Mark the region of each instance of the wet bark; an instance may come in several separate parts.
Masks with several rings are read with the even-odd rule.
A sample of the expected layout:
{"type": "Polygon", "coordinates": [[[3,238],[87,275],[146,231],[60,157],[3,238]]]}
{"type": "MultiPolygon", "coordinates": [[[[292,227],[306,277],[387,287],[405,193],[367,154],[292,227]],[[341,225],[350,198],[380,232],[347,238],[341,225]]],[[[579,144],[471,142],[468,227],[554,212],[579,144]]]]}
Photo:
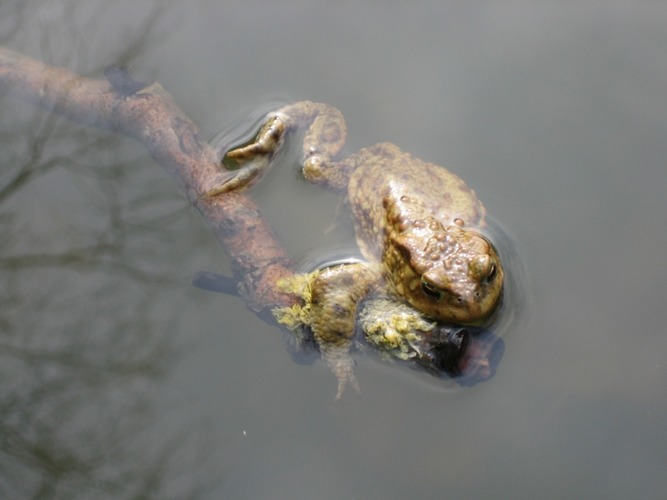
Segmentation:
{"type": "Polygon", "coordinates": [[[116,132],[138,140],[144,145],[154,160],[174,178],[190,202],[197,208],[216,235],[222,247],[231,258],[234,277],[238,280],[240,293],[256,312],[293,303],[294,298],[279,291],[276,286],[277,279],[291,274],[289,258],[257,206],[245,193],[232,192],[210,197],[205,194],[213,191],[232,175],[221,166],[220,153],[200,137],[199,129],[178,107],[171,96],[159,83],[143,84],[133,81],[121,68],[111,68],[106,72],[107,80],[96,80],[80,76],[65,69],[50,66],[0,46],[0,88],[10,96],[44,108],[82,124],[116,132]]]}

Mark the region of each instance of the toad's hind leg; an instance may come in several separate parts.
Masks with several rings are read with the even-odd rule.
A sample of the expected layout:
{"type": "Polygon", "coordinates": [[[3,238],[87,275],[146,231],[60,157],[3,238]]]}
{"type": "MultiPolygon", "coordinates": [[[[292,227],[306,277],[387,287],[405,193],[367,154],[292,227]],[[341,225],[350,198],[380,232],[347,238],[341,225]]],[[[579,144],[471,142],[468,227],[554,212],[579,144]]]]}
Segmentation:
{"type": "Polygon", "coordinates": [[[359,393],[359,386],[354,375],[354,362],[349,354],[355,329],[356,314],[358,303],[371,291],[378,279],[378,270],[364,262],[333,267],[325,269],[315,276],[311,284],[310,326],[322,356],[338,380],[337,399],[341,397],[348,384],[359,393]]]}
{"type": "Polygon", "coordinates": [[[345,192],[349,177],[349,170],[346,161],[338,161],[340,153],[344,146],[347,138],[347,129],[344,117],[338,109],[323,103],[316,103],[303,101],[284,108],[284,112],[289,115],[305,129],[302,147],[302,169],[304,177],[310,182],[334,191],[345,192]]]}
{"type": "Polygon", "coordinates": [[[305,131],[302,146],[302,164],[304,177],[311,182],[322,185],[333,190],[344,190],[347,185],[348,174],[345,162],[336,162],[346,140],[347,132],[345,121],[340,111],[326,104],[303,101],[288,105],[269,114],[255,139],[249,144],[229,151],[225,156],[238,162],[242,167],[225,187],[226,191],[240,189],[256,182],[271,165],[274,158],[281,148],[288,132],[300,129],[305,131]]]}
{"type": "Polygon", "coordinates": [[[281,148],[288,130],[288,125],[282,117],[274,113],[267,118],[253,141],[246,145],[229,151],[225,154],[225,158],[235,160],[240,165],[240,169],[230,174],[229,179],[220,187],[207,195],[211,196],[233,191],[238,191],[248,187],[255,183],[269,170],[275,157],[281,148]]]}

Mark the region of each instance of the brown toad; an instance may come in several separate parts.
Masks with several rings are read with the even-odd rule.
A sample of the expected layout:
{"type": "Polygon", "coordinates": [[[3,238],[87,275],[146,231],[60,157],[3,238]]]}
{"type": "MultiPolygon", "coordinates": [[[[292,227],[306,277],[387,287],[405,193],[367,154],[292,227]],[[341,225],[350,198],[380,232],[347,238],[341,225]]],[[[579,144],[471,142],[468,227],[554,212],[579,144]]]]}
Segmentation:
{"type": "MultiPolygon", "coordinates": [[[[303,276],[301,284],[290,287],[304,302],[290,318],[310,327],[323,357],[338,378],[338,398],[348,383],[358,390],[349,351],[354,333],[357,308],[360,301],[372,294],[398,296],[429,317],[443,322],[465,324],[479,323],[493,313],[499,301],[503,286],[503,269],[493,245],[477,229],[484,226],[485,209],[472,190],[456,175],[443,168],[412,157],[393,144],[383,143],[362,150],[344,159],[338,157],[346,139],[346,126],[341,113],[333,107],[321,103],[297,102],[270,114],[253,142],[228,152],[226,156],[244,166],[236,177],[224,187],[223,191],[244,187],[265,171],[280,148],[287,132],[300,128],[305,129],[303,144],[303,174],[307,180],[344,194],[353,214],[357,242],[366,261],[326,268],[303,276]]],[[[279,310],[275,312],[280,321],[290,322],[289,313],[279,310]]]]}

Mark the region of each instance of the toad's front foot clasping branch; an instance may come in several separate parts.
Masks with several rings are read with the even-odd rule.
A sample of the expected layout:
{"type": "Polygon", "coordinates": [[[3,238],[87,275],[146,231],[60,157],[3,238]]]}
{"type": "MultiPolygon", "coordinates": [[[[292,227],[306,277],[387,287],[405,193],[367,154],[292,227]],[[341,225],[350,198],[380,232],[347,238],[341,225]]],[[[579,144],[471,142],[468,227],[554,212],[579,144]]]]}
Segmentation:
{"type": "Polygon", "coordinates": [[[260,180],[269,169],[275,156],[281,149],[288,127],[287,120],[278,113],[269,118],[262,127],[253,141],[248,145],[231,150],[226,153],[224,157],[237,161],[242,167],[238,170],[225,172],[215,187],[206,191],[204,197],[213,197],[224,193],[243,190],[260,180]]]}

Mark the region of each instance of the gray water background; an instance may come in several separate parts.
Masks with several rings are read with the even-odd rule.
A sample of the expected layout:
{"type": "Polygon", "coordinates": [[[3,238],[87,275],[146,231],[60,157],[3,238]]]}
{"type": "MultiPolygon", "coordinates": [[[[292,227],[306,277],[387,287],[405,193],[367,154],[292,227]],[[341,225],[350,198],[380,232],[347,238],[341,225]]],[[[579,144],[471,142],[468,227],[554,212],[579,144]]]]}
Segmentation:
{"type": "MultiPolygon", "coordinates": [[[[4,96],[0,104],[0,498],[659,498],[667,495],[667,333],[665,329],[667,228],[667,5],[661,2],[359,2],[71,1],[3,0],[0,4],[0,43],[33,57],[96,78],[111,63],[128,63],[136,80],[158,80],[211,139],[273,101],[317,100],[340,108],[349,122],[349,150],[387,140],[421,158],[449,167],[470,184],[514,243],[513,254],[522,267],[520,313],[505,334],[506,352],[493,380],[463,390],[369,359],[360,359],[356,370],[364,393],[334,402],[335,381],[322,362],[303,367],[292,362],[279,331],[256,318],[240,300],[195,289],[188,282],[198,269],[228,272],[228,262],[202,220],[140,145],[111,133],[85,128],[4,96]]],[[[345,231],[322,232],[335,220],[336,198],[302,182],[288,165],[270,176],[255,193],[288,250],[299,259],[338,244],[345,231]]]]}

